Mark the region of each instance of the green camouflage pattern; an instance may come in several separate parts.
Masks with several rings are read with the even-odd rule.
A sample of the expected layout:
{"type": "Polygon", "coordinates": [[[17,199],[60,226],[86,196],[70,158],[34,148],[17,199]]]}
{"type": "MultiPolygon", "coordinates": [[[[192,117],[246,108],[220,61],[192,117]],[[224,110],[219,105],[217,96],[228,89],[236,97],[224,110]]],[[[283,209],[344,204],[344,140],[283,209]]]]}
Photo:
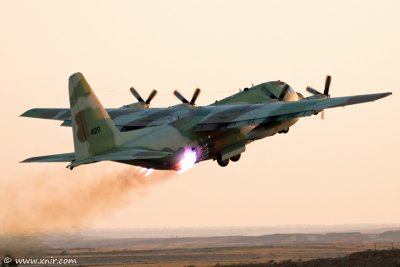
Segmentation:
{"type": "Polygon", "coordinates": [[[180,170],[182,162],[188,154],[194,155],[194,163],[210,159],[217,160],[221,166],[226,166],[231,158],[235,162],[245,150],[246,145],[254,141],[279,133],[287,133],[290,127],[297,122],[299,118],[317,114],[325,109],[373,101],[388,96],[391,92],[364,95],[330,98],[329,95],[319,94],[305,98],[282,81],[273,81],[254,86],[207,106],[197,106],[182,104],[167,108],[147,108],[132,106],[105,110],[81,73],[74,73],[69,79],[70,108],[36,108],[27,111],[20,116],[63,121],[61,126],[68,126],[73,128],[74,153],[63,154],[31,158],[23,162],[50,162],[71,161],[70,168],[85,164],[106,160],[141,166],[147,168],[180,170]]]}

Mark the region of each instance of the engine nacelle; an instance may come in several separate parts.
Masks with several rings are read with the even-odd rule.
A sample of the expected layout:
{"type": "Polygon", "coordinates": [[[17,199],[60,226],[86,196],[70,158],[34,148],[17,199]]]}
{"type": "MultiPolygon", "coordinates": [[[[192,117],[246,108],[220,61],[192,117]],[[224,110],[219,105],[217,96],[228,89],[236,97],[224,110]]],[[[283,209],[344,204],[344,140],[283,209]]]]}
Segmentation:
{"type": "Polygon", "coordinates": [[[277,133],[281,132],[288,131],[289,127],[296,123],[299,119],[300,118],[296,118],[292,119],[283,121],[267,123],[262,125],[260,125],[251,130],[246,136],[246,139],[251,141],[256,140],[275,135],[277,133]]]}
{"type": "Polygon", "coordinates": [[[241,154],[241,153],[245,152],[245,143],[241,142],[239,142],[230,145],[224,148],[219,151],[221,159],[222,160],[230,159],[231,158],[241,154]]]}

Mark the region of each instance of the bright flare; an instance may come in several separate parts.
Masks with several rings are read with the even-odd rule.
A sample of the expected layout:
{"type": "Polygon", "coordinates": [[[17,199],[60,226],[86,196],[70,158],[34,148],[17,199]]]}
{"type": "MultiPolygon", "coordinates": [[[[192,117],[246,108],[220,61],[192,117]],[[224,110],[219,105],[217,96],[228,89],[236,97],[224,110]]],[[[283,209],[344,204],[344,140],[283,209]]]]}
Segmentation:
{"type": "Polygon", "coordinates": [[[146,177],[152,174],[154,170],[155,169],[150,168],[149,170],[148,168],[145,174],[145,178],[146,177]]]}
{"type": "Polygon", "coordinates": [[[139,167],[138,168],[139,173],[145,173],[147,170],[147,168],[139,167]]]}
{"type": "Polygon", "coordinates": [[[180,162],[178,164],[178,172],[179,174],[183,173],[194,166],[197,160],[197,156],[195,151],[192,151],[188,149],[186,149],[184,153],[184,155],[180,162]]]}

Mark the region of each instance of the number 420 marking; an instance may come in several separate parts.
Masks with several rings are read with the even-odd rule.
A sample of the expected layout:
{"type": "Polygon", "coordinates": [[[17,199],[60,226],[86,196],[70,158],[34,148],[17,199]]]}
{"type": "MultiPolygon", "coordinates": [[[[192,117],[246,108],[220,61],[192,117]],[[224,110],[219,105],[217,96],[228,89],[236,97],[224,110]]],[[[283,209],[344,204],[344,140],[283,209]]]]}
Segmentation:
{"type": "Polygon", "coordinates": [[[91,129],[91,135],[93,135],[97,134],[101,132],[101,130],[100,126],[98,126],[96,127],[91,129]]]}

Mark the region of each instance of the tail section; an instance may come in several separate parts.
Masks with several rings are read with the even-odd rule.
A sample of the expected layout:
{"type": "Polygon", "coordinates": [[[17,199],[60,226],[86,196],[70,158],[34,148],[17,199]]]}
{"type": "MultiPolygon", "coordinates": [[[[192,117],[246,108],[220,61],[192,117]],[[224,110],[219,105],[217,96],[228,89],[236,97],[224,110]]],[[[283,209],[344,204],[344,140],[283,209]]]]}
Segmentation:
{"type": "Polygon", "coordinates": [[[126,144],[135,139],[153,130],[151,129],[143,129],[127,132],[120,132],[116,127],[106,111],[101,104],[84,77],[81,73],[76,73],[70,76],[69,81],[70,112],[72,125],[74,146],[74,153],[67,153],[30,158],[21,162],[64,162],[73,161],[67,167],[71,169],[82,164],[87,164],[105,160],[118,161],[144,160],[148,159],[163,158],[172,155],[172,152],[150,150],[127,145],[126,144]]]}
{"type": "Polygon", "coordinates": [[[69,90],[71,114],[75,155],[75,161],[79,162],[100,154],[117,146],[117,135],[121,134],[115,126],[107,113],[92,90],[89,84],[81,73],[75,73],[69,77],[69,90]]]}

